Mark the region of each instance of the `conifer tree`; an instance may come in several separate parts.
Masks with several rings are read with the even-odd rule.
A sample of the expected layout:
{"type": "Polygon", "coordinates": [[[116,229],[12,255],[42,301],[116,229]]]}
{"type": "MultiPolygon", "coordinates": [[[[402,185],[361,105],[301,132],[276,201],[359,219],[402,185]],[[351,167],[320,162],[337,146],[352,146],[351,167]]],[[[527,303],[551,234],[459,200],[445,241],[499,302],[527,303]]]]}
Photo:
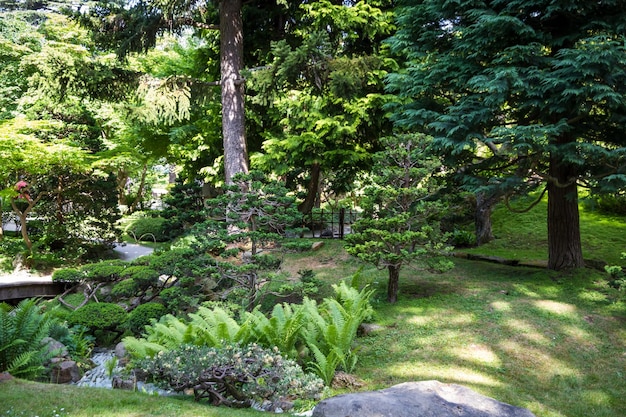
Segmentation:
{"type": "Polygon", "coordinates": [[[555,270],[584,266],[579,223],[578,190],[580,186],[589,187],[594,192],[614,192],[626,185],[626,50],[626,0],[613,0],[600,2],[543,0],[486,1],[403,0],[397,12],[399,30],[391,42],[393,50],[407,58],[406,68],[389,78],[389,87],[401,97],[403,103],[394,109],[396,123],[407,128],[431,133],[448,166],[460,173],[467,186],[475,190],[498,189],[505,193],[522,192],[543,187],[548,196],[548,268],[555,270]]]}

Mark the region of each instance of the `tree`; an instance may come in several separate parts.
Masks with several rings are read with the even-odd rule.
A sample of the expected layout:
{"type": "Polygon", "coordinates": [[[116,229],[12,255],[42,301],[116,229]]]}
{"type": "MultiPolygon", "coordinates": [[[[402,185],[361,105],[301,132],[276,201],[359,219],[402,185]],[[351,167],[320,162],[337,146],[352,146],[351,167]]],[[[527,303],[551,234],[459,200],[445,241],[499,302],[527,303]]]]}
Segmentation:
{"type": "Polygon", "coordinates": [[[248,164],[247,145],[245,135],[244,82],[241,72],[243,65],[243,43],[242,0],[221,0],[219,4],[220,16],[220,46],[222,109],[222,124],[224,151],[225,183],[229,185],[233,185],[233,178],[237,173],[248,173],[248,164]]]}
{"type": "Polygon", "coordinates": [[[325,0],[311,3],[302,3],[294,16],[299,24],[283,39],[272,43],[267,65],[252,74],[250,85],[250,106],[255,112],[251,125],[258,124],[263,138],[263,153],[255,156],[252,163],[287,177],[290,183],[303,182],[307,191],[299,210],[307,214],[319,200],[321,184],[326,182],[327,190],[339,195],[351,189],[357,175],[371,166],[371,154],[377,150],[379,138],[390,132],[391,125],[384,115],[383,105],[391,99],[384,92],[383,78],[396,64],[386,56],[382,40],[393,31],[392,16],[389,2],[363,0],[341,2],[325,0]]]}
{"type": "Polygon", "coordinates": [[[424,136],[403,135],[384,139],[385,150],[376,154],[376,162],[372,172],[372,184],[366,187],[361,205],[364,209],[363,215],[352,227],[353,232],[345,237],[347,252],[382,269],[387,269],[389,275],[387,291],[387,300],[392,303],[397,302],[400,272],[403,265],[417,261],[425,263],[427,267],[437,269],[448,269],[452,263],[440,260],[451,248],[445,244],[445,237],[439,226],[439,220],[445,212],[443,205],[434,198],[440,186],[436,173],[440,162],[429,154],[427,148],[428,142],[424,136]]]}
{"type": "MultiPolygon", "coordinates": [[[[44,143],[26,132],[35,129],[43,131],[50,127],[50,123],[26,122],[4,122],[0,131],[0,154],[5,162],[0,169],[0,187],[3,196],[11,202],[11,207],[20,220],[22,238],[29,251],[33,245],[28,233],[27,221],[29,216],[37,204],[44,199],[62,199],[62,203],[53,211],[47,213],[48,216],[55,217],[68,207],[63,204],[68,202],[61,197],[68,187],[76,186],[86,180],[82,178],[73,177],[74,184],[64,183],[60,180],[56,181],[49,179],[60,178],[62,172],[71,172],[79,176],[86,174],[90,171],[90,162],[88,153],[81,149],[62,142],[50,143],[44,143]]],[[[66,235],[74,233],[66,230],[66,235]]]]}
{"type": "MultiPolygon", "coordinates": [[[[235,174],[248,172],[248,158],[245,134],[244,79],[241,73],[243,65],[243,43],[242,0],[218,0],[201,3],[178,2],[174,0],[163,2],[153,1],[133,3],[129,8],[125,2],[111,1],[102,1],[79,18],[82,23],[94,31],[98,43],[107,47],[114,47],[120,57],[125,57],[131,52],[144,52],[156,45],[157,37],[165,31],[180,33],[184,28],[192,27],[200,33],[220,30],[220,57],[221,79],[213,84],[221,86],[222,120],[222,131],[224,151],[225,182],[230,185],[235,174]]],[[[194,80],[186,80],[190,83],[194,80]]]]}
{"type": "Polygon", "coordinates": [[[626,1],[620,0],[603,2],[516,1],[496,1],[488,2],[428,0],[424,1],[404,0],[397,12],[399,29],[392,41],[392,49],[407,58],[407,68],[389,78],[389,88],[400,96],[402,103],[394,109],[396,123],[410,129],[430,132],[450,169],[457,169],[467,186],[475,190],[501,190],[505,193],[518,192],[545,186],[548,196],[548,268],[558,270],[583,266],[578,207],[578,187],[583,184],[594,192],[613,191],[625,185],[626,73],[625,35],[626,1]]]}

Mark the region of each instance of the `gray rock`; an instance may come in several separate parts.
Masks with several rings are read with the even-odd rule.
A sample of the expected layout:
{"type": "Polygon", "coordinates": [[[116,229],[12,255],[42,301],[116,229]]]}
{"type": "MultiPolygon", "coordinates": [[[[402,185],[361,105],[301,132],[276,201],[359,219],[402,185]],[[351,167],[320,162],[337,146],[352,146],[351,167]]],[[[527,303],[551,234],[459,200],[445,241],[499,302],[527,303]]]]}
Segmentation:
{"type": "Polygon", "coordinates": [[[315,242],[311,245],[311,247],[312,251],[316,251],[320,249],[324,246],[325,242],[319,241],[315,242]]]}
{"type": "Polygon", "coordinates": [[[503,403],[475,392],[466,387],[454,384],[446,384],[435,381],[423,381],[399,384],[384,390],[340,395],[324,400],[317,405],[313,411],[312,417],[385,417],[389,416],[398,417],[535,417],[531,412],[525,409],[503,403]]]}
{"type": "Polygon", "coordinates": [[[65,360],[54,365],[51,370],[51,383],[64,384],[69,383],[76,382],[80,380],[82,376],[81,372],[75,361],[69,360],[65,360]]]}
{"type": "Polygon", "coordinates": [[[42,344],[46,345],[46,351],[50,354],[57,358],[61,358],[68,357],[68,350],[66,346],[62,343],[50,337],[46,337],[42,339],[42,344]]]}

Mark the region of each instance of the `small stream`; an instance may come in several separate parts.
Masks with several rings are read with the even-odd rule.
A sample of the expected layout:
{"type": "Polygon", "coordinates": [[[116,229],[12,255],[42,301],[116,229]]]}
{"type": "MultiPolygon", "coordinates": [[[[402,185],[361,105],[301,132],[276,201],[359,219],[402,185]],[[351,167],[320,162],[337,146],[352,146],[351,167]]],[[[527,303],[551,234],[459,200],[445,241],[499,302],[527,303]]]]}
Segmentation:
{"type": "MultiPolygon", "coordinates": [[[[91,360],[95,365],[95,367],[87,371],[79,381],[75,383],[75,385],[85,387],[92,387],[112,389],[112,377],[107,374],[107,368],[106,363],[114,359],[115,355],[114,350],[107,350],[105,351],[97,352],[92,355],[91,360]]],[[[175,394],[173,392],[160,389],[151,384],[140,381],[137,381],[136,390],[150,394],[154,394],[162,396],[175,394]]],[[[119,374],[123,371],[122,367],[117,366],[113,371],[113,374],[119,374]]]]}

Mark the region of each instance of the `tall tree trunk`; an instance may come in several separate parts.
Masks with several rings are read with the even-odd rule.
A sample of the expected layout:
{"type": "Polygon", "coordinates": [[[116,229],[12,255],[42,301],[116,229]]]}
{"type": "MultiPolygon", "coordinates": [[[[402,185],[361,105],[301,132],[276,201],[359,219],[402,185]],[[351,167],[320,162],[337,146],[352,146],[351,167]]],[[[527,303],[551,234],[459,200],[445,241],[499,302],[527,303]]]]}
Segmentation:
{"type": "Polygon", "coordinates": [[[397,301],[397,297],[399,289],[399,279],[400,267],[396,265],[388,265],[388,269],[389,279],[388,277],[387,301],[390,303],[394,303],[397,301]]]}
{"type": "Polygon", "coordinates": [[[18,207],[16,203],[16,199],[11,199],[11,205],[13,210],[15,214],[17,214],[20,221],[21,234],[24,242],[26,245],[29,251],[32,251],[32,242],[28,234],[27,223],[27,219],[29,214],[41,197],[41,193],[36,199],[32,200],[28,200],[26,208],[22,210],[18,207]]]}
{"type": "Polygon", "coordinates": [[[146,180],[148,168],[147,162],[143,164],[142,172],[139,187],[135,199],[132,203],[128,210],[130,213],[134,213],[139,206],[140,202],[143,200],[144,196],[143,197],[146,180]]]}
{"type": "Polygon", "coordinates": [[[495,194],[485,195],[486,194],[481,192],[476,194],[476,205],[474,218],[475,222],[476,245],[479,246],[487,243],[494,239],[492,228],[491,214],[494,206],[499,200],[499,196],[495,194]]]}
{"type": "Polygon", "coordinates": [[[547,218],[548,228],[548,269],[559,270],[584,267],[580,232],[577,184],[572,178],[576,177],[573,169],[553,156],[550,161],[550,175],[551,179],[548,185],[548,214],[547,218]]]}
{"type": "Polygon", "coordinates": [[[243,64],[243,25],[241,12],[242,6],[242,0],[221,0],[219,4],[220,14],[220,49],[221,71],[222,123],[224,151],[225,181],[227,185],[233,185],[232,179],[235,174],[248,172],[247,149],[245,135],[244,94],[244,81],[240,74],[243,64]]]}
{"type": "Polygon", "coordinates": [[[320,171],[320,164],[316,161],[311,167],[310,179],[307,188],[307,194],[306,198],[302,203],[298,205],[298,210],[304,214],[308,214],[313,208],[317,199],[319,189],[320,171]]]}

